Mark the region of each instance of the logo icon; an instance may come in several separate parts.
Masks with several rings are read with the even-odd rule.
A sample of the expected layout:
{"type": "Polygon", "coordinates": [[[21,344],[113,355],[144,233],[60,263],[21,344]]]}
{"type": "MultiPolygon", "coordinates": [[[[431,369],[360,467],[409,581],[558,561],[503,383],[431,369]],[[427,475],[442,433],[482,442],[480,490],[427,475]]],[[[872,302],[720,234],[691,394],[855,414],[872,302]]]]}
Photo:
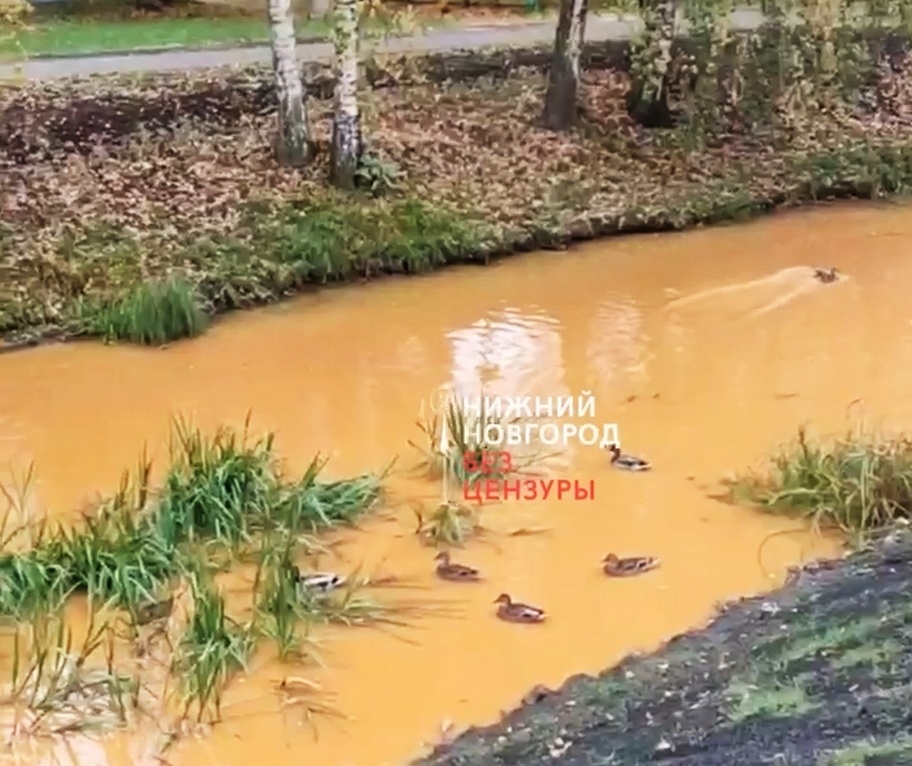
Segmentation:
{"type": "Polygon", "coordinates": [[[440,386],[431,393],[428,402],[431,415],[446,416],[449,408],[456,400],[455,394],[450,386],[445,384],[440,386]]]}

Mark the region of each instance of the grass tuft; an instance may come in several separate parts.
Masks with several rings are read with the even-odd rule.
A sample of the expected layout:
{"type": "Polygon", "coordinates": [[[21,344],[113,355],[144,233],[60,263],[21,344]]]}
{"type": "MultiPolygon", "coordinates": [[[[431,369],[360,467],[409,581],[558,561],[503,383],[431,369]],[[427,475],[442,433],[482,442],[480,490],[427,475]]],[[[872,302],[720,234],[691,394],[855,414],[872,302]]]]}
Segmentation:
{"type": "Polygon", "coordinates": [[[106,730],[126,726],[138,707],[140,690],[136,680],[120,673],[115,667],[113,659],[114,636],[108,624],[90,624],[85,640],[77,650],[74,646],[73,634],[60,615],[36,618],[30,624],[17,627],[14,637],[11,680],[0,696],[0,708],[9,708],[13,714],[2,718],[4,725],[9,727],[9,739],[54,738],[67,733],[106,730]],[[101,650],[105,661],[100,665],[90,659],[101,650]]]}
{"type": "Polygon", "coordinates": [[[471,485],[486,479],[503,479],[507,473],[522,473],[560,453],[556,451],[548,453],[535,444],[511,446],[510,451],[512,470],[499,472],[496,467],[492,470],[482,468],[483,456],[505,450],[504,444],[487,441],[488,428],[497,427],[501,432],[509,426],[522,427],[525,423],[523,418],[505,419],[487,409],[483,397],[479,414],[467,412],[461,401],[448,400],[444,416],[438,413],[420,418],[416,424],[424,435],[423,443],[408,442],[422,454],[417,468],[433,479],[440,478],[446,473],[462,485],[471,485]]]}
{"type": "Polygon", "coordinates": [[[869,433],[859,428],[828,442],[811,440],[803,427],[793,444],[788,445],[772,458],[766,471],[745,474],[727,482],[733,501],[756,503],[771,510],[785,510],[809,517],[816,526],[834,526],[848,533],[864,533],[888,524],[899,518],[909,518],[912,507],[912,442],[906,437],[869,433]]]}
{"type": "Polygon", "coordinates": [[[96,302],[85,302],[81,304],[77,315],[80,328],[88,334],[100,336],[110,341],[127,341],[144,345],[159,345],[175,340],[197,336],[207,329],[209,319],[207,313],[201,307],[194,288],[184,280],[174,278],[169,280],[140,283],[125,296],[115,300],[96,302]]]}
{"type": "MultiPolygon", "coordinates": [[[[0,615],[41,626],[44,613],[60,613],[71,593],[85,594],[93,619],[105,606],[123,609],[131,619],[128,633],[138,653],[150,657],[153,639],[163,635],[171,648],[163,665],[180,678],[183,714],[220,719],[222,693],[233,676],[245,668],[261,636],[274,640],[283,659],[303,654],[300,628],[327,621],[358,626],[378,622],[402,624],[395,616],[418,612],[417,606],[376,603],[358,594],[367,582],[352,576],[346,589],[323,596],[299,587],[292,563],[296,553],[314,544],[307,534],[353,520],[380,501],[383,473],[327,482],[317,480],[327,461],[317,455],[300,478],[286,479],[273,449],[274,436],[249,437],[249,414],[242,431],[222,427],[209,436],[178,417],[173,424],[171,448],[163,485],[154,492],[150,486],[151,462],[143,455],[135,472],[125,473],[116,493],[98,501],[77,526],[55,527],[31,525],[27,492],[4,489],[8,507],[0,530],[6,546],[28,531],[27,546],[0,554],[0,615]],[[257,555],[253,619],[241,625],[227,614],[225,601],[212,580],[212,570],[242,563],[249,552],[257,555]],[[27,522],[10,530],[10,520],[18,514],[27,522]],[[157,622],[146,632],[140,626],[157,622]]],[[[91,726],[102,719],[101,709],[125,722],[128,703],[121,698],[129,692],[135,705],[139,681],[129,687],[110,665],[105,672],[85,671],[87,657],[99,647],[103,631],[92,632],[81,654],[71,651],[72,639],[61,621],[56,636],[35,632],[28,646],[17,644],[13,686],[6,696],[28,709],[32,728],[50,727],[49,734],[63,731],[65,717],[71,730],[91,726]],[[85,715],[76,721],[67,693],[84,684],[85,715]],[[46,711],[65,711],[55,718],[46,711]]]]}
{"type": "Polygon", "coordinates": [[[197,539],[213,539],[235,548],[252,540],[255,534],[277,530],[290,534],[321,529],[335,524],[349,523],[379,502],[382,475],[368,474],[346,480],[323,482],[316,481],[327,461],[316,455],[299,480],[286,481],[274,452],[274,435],[270,433],[256,440],[249,439],[249,414],[241,433],[223,427],[210,437],[178,418],[174,423],[170,464],[156,518],[160,535],[174,545],[197,539]]]}
{"type": "Polygon", "coordinates": [[[214,709],[216,721],[221,718],[221,701],[224,687],[235,673],[245,668],[254,648],[254,637],[248,626],[240,625],[226,615],[224,598],[213,584],[191,577],[191,591],[193,595],[193,608],[176,657],[174,670],[184,679],[185,699],[185,714],[195,706],[197,710],[197,721],[201,720],[208,710],[214,709]]]}
{"type": "Polygon", "coordinates": [[[425,543],[436,546],[460,545],[473,536],[483,532],[478,513],[470,507],[453,501],[439,503],[427,517],[419,511],[415,511],[418,523],[416,533],[425,543]]]}

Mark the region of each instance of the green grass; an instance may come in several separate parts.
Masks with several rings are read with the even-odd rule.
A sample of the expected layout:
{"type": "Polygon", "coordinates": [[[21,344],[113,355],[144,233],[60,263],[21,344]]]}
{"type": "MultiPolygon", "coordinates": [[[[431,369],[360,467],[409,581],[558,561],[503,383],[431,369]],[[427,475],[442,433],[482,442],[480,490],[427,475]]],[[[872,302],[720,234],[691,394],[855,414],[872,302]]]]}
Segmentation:
{"type": "MultiPolygon", "coordinates": [[[[114,18],[96,17],[89,14],[84,16],[56,17],[45,12],[27,21],[27,25],[14,40],[0,39],[0,61],[29,57],[86,55],[160,49],[202,49],[219,46],[228,47],[268,43],[269,31],[264,12],[263,17],[244,14],[213,16],[114,18]]],[[[299,13],[295,22],[297,38],[302,41],[328,38],[329,24],[323,19],[306,19],[299,13]]],[[[367,34],[401,34],[407,32],[392,14],[364,20],[367,34]]]]}
{"type": "MultiPolygon", "coordinates": [[[[153,601],[175,602],[174,587],[187,586],[193,607],[170,664],[181,679],[184,711],[196,708],[198,719],[212,709],[218,719],[222,688],[245,665],[261,636],[272,638],[284,656],[293,647],[299,620],[328,620],[353,624],[391,620],[403,607],[379,605],[354,595],[363,583],[355,580],[342,598],[304,604],[291,590],[275,594],[274,583],[258,573],[282,551],[289,562],[299,551],[304,533],[351,521],[376,505],[380,497],[382,475],[368,474],[348,480],[317,481],[326,463],[317,455],[301,477],[286,477],[275,454],[272,434],[251,439],[247,422],[241,431],[223,428],[208,436],[178,417],[173,424],[169,462],[162,487],[150,487],[151,464],[143,455],[135,472],[125,474],[118,491],[103,500],[77,525],[9,528],[9,514],[28,506],[27,500],[4,488],[10,510],[3,522],[4,551],[0,557],[0,615],[20,625],[42,625],[46,614],[59,614],[71,594],[85,594],[93,616],[113,607],[127,614],[131,638],[138,639],[142,627],[140,613],[153,601]],[[210,579],[215,570],[229,568],[244,549],[259,550],[259,568],[254,588],[254,604],[272,604],[271,608],[255,610],[250,624],[238,624],[226,615],[224,599],[210,579]],[[261,618],[272,615],[275,629],[261,618]]],[[[73,655],[63,632],[54,641],[34,642],[16,666],[43,667],[42,673],[63,673],[54,663],[73,655]]],[[[10,697],[21,701],[32,682],[17,674],[10,697]]],[[[43,698],[54,694],[46,679],[40,682],[43,698]]],[[[111,670],[104,684],[115,684],[111,670]]]]}
{"type": "Polygon", "coordinates": [[[798,681],[772,685],[759,683],[754,684],[732,683],[727,692],[734,704],[729,714],[731,720],[737,722],[744,721],[754,717],[773,718],[793,716],[811,710],[814,706],[809,700],[807,694],[798,681]]]}
{"type": "Polygon", "coordinates": [[[113,661],[114,636],[109,623],[89,625],[86,637],[81,646],[75,646],[72,632],[58,613],[33,620],[30,624],[16,628],[13,638],[11,681],[0,690],[0,709],[5,709],[11,714],[0,726],[8,730],[9,742],[21,737],[27,739],[45,738],[53,740],[67,733],[89,733],[126,726],[138,711],[141,691],[135,679],[118,671],[113,661]],[[105,657],[101,664],[92,660],[100,651],[105,657]]]}
{"type": "Polygon", "coordinates": [[[912,737],[899,733],[894,740],[879,740],[871,738],[854,742],[842,749],[829,752],[819,757],[817,766],[868,766],[868,764],[907,763],[912,755],[912,737]],[[905,756],[901,761],[896,757],[905,756]]]}
{"type": "MultiPolygon", "coordinates": [[[[486,232],[485,228],[412,199],[372,200],[331,196],[327,199],[304,199],[285,205],[254,203],[242,208],[238,237],[214,240],[189,233],[181,246],[185,263],[198,267],[203,273],[191,282],[176,274],[164,280],[147,281],[141,271],[129,272],[115,289],[106,290],[104,295],[80,296],[70,309],[67,325],[72,334],[147,345],[160,345],[174,340],[196,336],[207,329],[210,312],[275,299],[305,285],[333,283],[384,273],[422,273],[450,263],[475,261],[486,232]]],[[[97,263],[106,242],[118,249],[139,247],[122,236],[112,239],[90,236],[73,246],[67,257],[90,258],[97,263]]]]}
{"type": "MultiPolygon", "coordinates": [[[[76,55],[163,48],[203,48],[220,45],[240,45],[268,41],[269,31],[265,19],[243,18],[163,18],[115,21],[55,19],[33,24],[19,35],[17,43],[7,42],[0,45],[0,58],[76,55]]],[[[326,34],[326,25],[317,23],[298,24],[298,34],[303,38],[326,34]]]]}
{"type": "Polygon", "coordinates": [[[104,302],[82,302],[78,313],[80,328],[83,332],[110,340],[124,340],[144,345],[160,345],[170,341],[196,336],[202,333],[208,325],[208,316],[201,306],[194,288],[182,279],[174,278],[168,280],[147,282],[138,285],[122,298],[104,302]]]}
{"type": "Polygon", "coordinates": [[[478,512],[466,505],[458,502],[448,501],[436,505],[431,512],[426,514],[418,510],[415,511],[417,522],[416,534],[426,543],[436,546],[445,546],[460,545],[473,536],[481,533],[485,530],[481,524],[478,512]]]}
{"type": "MultiPolygon", "coordinates": [[[[509,445],[487,441],[487,429],[494,426],[504,429],[511,426],[524,427],[526,420],[518,417],[508,420],[487,410],[482,396],[481,412],[469,413],[459,399],[447,400],[445,413],[435,412],[423,414],[416,423],[423,436],[419,443],[409,441],[410,445],[421,453],[417,469],[433,479],[442,478],[445,473],[461,485],[476,484],[481,480],[502,480],[507,474],[527,471],[556,455],[560,451],[547,452],[539,448],[534,439],[532,444],[509,445]],[[486,468],[482,465],[486,455],[490,458],[502,451],[509,451],[511,465],[486,468]]],[[[446,512],[442,505],[437,511],[446,512]]]]}
{"type": "Polygon", "coordinates": [[[912,441],[901,435],[893,436],[866,432],[861,428],[854,429],[843,436],[826,441],[813,441],[802,427],[796,440],[778,452],[764,471],[749,473],[727,481],[734,501],[756,503],[769,510],[795,512],[812,520],[815,525],[834,526],[848,533],[863,533],[882,527],[899,518],[909,518],[912,507],[912,441]]]}
{"type": "Polygon", "coordinates": [[[202,582],[192,577],[191,582],[194,608],[181,642],[174,666],[184,686],[185,713],[195,706],[197,710],[197,720],[201,720],[210,705],[214,708],[217,721],[221,713],[221,693],[232,676],[245,668],[254,648],[255,637],[249,627],[236,622],[226,615],[224,598],[211,582],[202,582]]]}
{"type": "Polygon", "coordinates": [[[449,263],[474,260],[485,233],[482,227],[446,211],[436,209],[417,199],[396,200],[367,205],[360,199],[331,195],[323,198],[303,199],[280,205],[252,204],[245,210],[246,238],[216,244],[208,241],[190,244],[189,248],[197,258],[217,257],[228,266],[254,262],[265,255],[288,285],[320,284],[380,273],[422,273],[449,263]]]}

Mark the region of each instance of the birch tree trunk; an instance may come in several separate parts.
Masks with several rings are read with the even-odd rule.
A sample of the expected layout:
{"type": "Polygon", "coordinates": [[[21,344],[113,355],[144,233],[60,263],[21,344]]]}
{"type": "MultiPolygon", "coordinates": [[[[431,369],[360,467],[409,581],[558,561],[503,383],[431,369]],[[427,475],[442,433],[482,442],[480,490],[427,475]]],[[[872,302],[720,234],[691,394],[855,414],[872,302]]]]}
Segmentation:
{"type": "Polygon", "coordinates": [[[670,127],[673,121],[668,101],[672,56],[671,50],[675,35],[676,11],[676,0],[640,0],[640,8],[646,12],[644,37],[633,56],[630,90],[627,95],[627,111],[635,122],[646,127],[670,127]]]}
{"type": "Polygon", "coordinates": [[[362,152],[362,142],[358,96],[359,40],[358,0],[336,0],[333,32],[336,55],[337,79],[335,94],[331,150],[331,183],[338,188],[354,189],[356,181],[356,175],[362,152]]]}
{"type": "Polygon", "coordinates": [[[588,5],[588,0],[561,0],[559,19],[557,27],[553,56],[545,99],[544,116],[545,126],[552,130],[567,130],[576,122],[576,103],[580,77],[580,56],[583,43],[588,5]]]}
{"type": "Polygon", "coordinates": [[[268,13],[270,26],[274,73],[278,100],[278,133],[276,143],[276,154],[280,163],[293,166],[305,165],[311,157],[312,147],[302,79],[296,53],[296,40],[291,0],[268,0],[268,13]]]}

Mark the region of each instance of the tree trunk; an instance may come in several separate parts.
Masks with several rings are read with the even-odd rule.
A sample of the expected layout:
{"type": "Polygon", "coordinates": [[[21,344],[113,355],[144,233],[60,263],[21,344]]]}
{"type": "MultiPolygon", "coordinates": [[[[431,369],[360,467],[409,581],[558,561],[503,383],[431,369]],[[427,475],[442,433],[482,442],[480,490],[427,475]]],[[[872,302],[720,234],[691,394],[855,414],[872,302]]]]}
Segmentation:
{"type": "Polygon", "coordinates": [[[334,19],[334,38],[338,76],[335,93],[331,153],[331,184],[343,189],[354,189],[356,182],[356,175],[362,152],[362,142],[358,97],[359,39],[357,0],[336,0],[334,19]]]}
{"type": "Polygon", "coordinates": [[[279,162],[286,165],[297,166],[306,164],[312,156],[312,150],[303,83],[296,53],[296,41],[291,0],[268,0],[268,14],[270,24],[274,74],[278,99],[278,134],[276,144],[276,151],[279,162]]]}
{"type": "Polygon", "coordinates": [[[641,9],[648,11],[645,17],[646,26],[643,40],[637,47],[632,68],[630,89],[627,95],[627,110],[632,119],[645,127],[669,127],[674,123],[668,101],[672,59],[671,50],[675,35],[676,9],[675,0],[654,0],[647,2],[640,0],[641,9]]]}
{"type": "Polygon", "coordinates": [[[580,74],[580,56],[583,43],[588,4],[588,0],[561,0],[559,20],[557,27],[553,56],[545,99],[544,122],[549,129],[559,131],[568,129],[575,123],[577,114],[576,105],[580,74]]]}

